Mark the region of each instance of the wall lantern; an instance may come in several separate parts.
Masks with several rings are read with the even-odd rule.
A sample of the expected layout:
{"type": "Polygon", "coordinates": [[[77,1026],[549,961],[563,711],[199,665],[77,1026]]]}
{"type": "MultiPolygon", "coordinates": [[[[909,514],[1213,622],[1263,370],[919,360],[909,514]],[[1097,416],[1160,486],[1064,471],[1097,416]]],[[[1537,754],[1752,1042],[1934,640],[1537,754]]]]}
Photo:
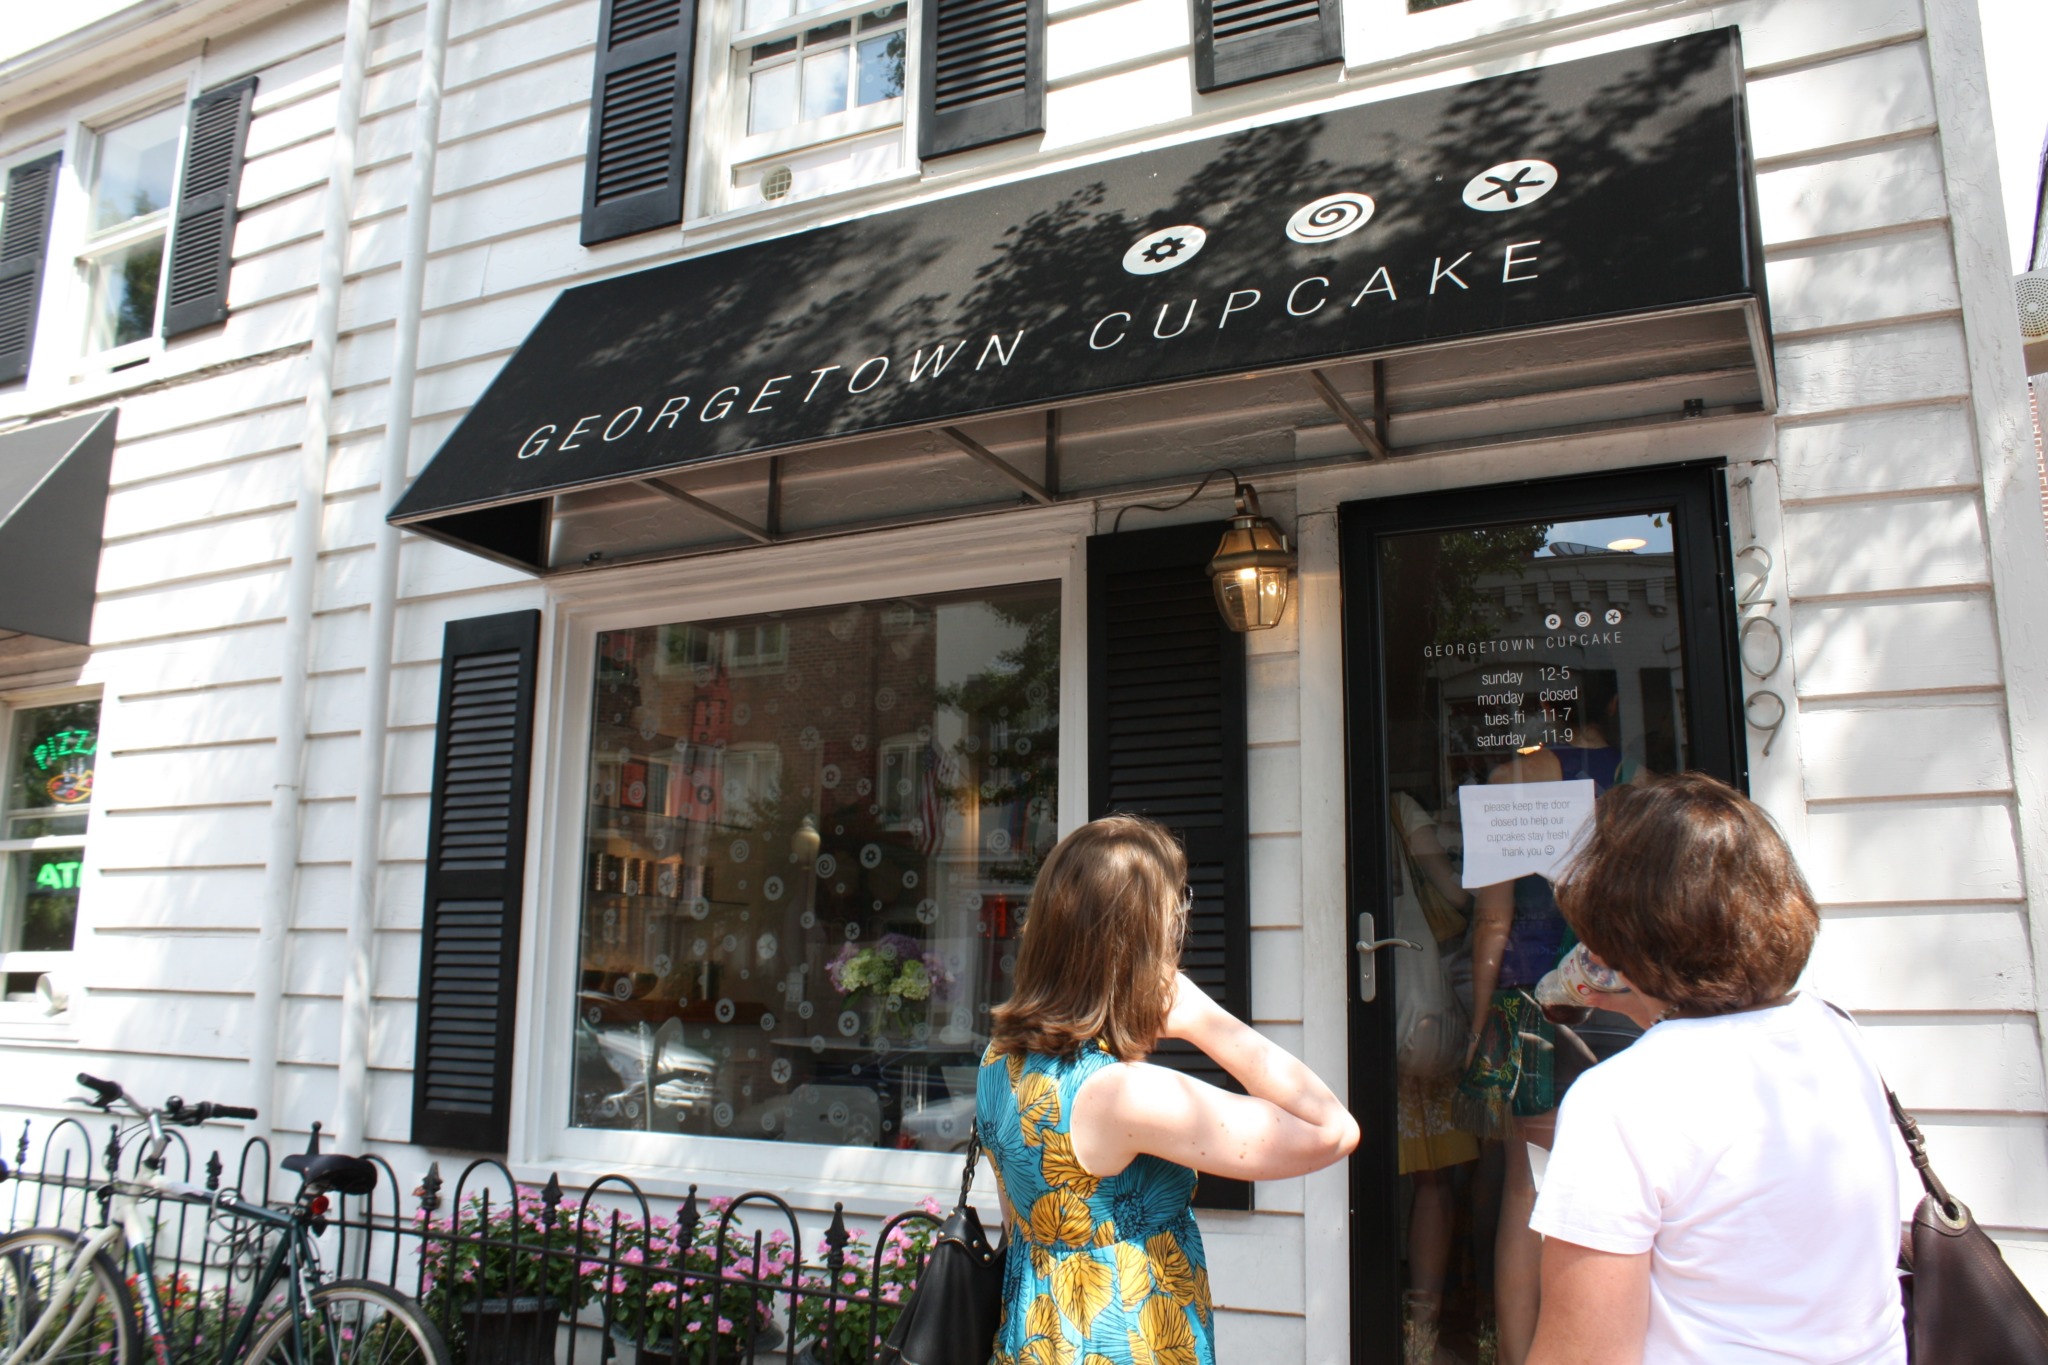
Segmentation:
{"type": "Polygon", "coordinates": [[[1236,483],[1236,512],[1208,566],[1219,611],[1232,630],[1242,632],[1269,629],[1279,624],[1285,613],[1296,556],[1288,547],[1287,539],[1272,520],[1262,515],[1254,487],[1236,483]]]}

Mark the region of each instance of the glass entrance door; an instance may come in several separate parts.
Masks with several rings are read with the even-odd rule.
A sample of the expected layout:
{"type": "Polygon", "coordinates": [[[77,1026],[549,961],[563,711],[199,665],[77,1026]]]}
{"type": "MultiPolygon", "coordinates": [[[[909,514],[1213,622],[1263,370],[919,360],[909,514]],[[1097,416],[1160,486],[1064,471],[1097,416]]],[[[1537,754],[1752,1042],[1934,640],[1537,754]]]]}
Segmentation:
{"type": "Polygon", "coordinates": [[[1545,1012],[1536,988],[1574,944],[1550,889],[1600,792],[1659,773],[1698,769],[1741,781],[1721,473],[1697,468],[1359,504],[1344,510],[1344,538],[1352,782],[1351,1095],[1365,1135],[1352,1168],[1354,1341],[1358,1359],[1407,1365],[1522,1365],[1540,1301],[1540,1240],[1526,1226],[1559,1101],[1581,1072],[1630,1044],[1638,1030],[1611,1011],[1545,1012]]]}

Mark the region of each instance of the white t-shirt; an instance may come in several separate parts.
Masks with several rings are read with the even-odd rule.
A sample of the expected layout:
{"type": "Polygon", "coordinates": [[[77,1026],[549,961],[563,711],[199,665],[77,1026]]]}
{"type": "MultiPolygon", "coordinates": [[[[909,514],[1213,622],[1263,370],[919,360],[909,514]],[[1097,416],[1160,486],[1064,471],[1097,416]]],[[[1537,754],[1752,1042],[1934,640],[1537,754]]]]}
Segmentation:
{"type": "Polygon", "coordinates": [[[1803,993],[1788,1004],[1744,1013],[1661,1022],[1623,1052],[1581,1075],[1564,1100],[1531,1226],[1544,1235],[1618,1255],[1651,1251],[1651,1301],[1643,1365],[1903,1365],[1906,1360],[1896,1263],[1900,1233],[1898,1166],[1881,1084],[1848,1022],[1803,993]]]}

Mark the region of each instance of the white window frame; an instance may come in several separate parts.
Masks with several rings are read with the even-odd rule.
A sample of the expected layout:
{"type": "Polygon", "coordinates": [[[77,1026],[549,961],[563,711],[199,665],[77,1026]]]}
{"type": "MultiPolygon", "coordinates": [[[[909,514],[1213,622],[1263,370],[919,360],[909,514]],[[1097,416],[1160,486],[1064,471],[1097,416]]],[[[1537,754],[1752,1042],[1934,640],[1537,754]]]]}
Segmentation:
{"type": "MultiPolygon", "coordinates": [[[[8,951],[0,945],[0,1038],[43,1033],[67,1027],[76,1007],[75,969],[80,959],[79,940],[85,932],[87,895],[95,868],[89,858],[98,790],[86,805],[87,831],[76,835],[57,835],[18,840],[7,838],[8,798],[0,795],[0,915],[4,915],[13,852],[77,850],[80,858],[78,913],[74,925],[73,948],[67,952],[8,951]],[[4,983],[7,973],[51,974],[74,995],[66,1009],[53,1016],[36,1003],[4,1000],[4,983]]],[[[20,712],[88,701],[102,702],[101,720],[94,743],[104,731],[104,698],[98,688],[70,688],[0,695],[0,774],[11,782],[16,756],[12,749],[15,720],[20,712]]]]}
{"type": "Polygon", "coordinates": [[[162,330],[172,243],[190,127],[189,109],[198,92],[198,63],[191,62],[129,86],[81,110],[63,132],[62,157],[45,256],[38,317],[28,382],[31,394],[60,393],[72,385],[122,369],[125,376],[142,377],[167,352],[162,330]],[[89,231],[90,179],[102,131],[169,106],[181,110],[169,204],[161,220],[166,246],[160,276],[156,318],[150,336],[103,352],[85,353],[86,314],[90,301],[89,263],[91,259],[126,243],[153,235],[155,226],[129,230],[94,241],[89,231]]]}
{"type": "Polygon", "coordinates": [[[1085,820],[1087,768],[1085,552],[1093,517],[1085,506],[1007,514],[1004,538],[993,542],[982,519],[916,527],[805,545],[784,545],[586,577],[586,582],[550,584],[548,658],[540,685],[534,832],[530,838],[519,997],[523,1002],[515,1047],[511,1164],[519,1178],[592,1177],[611,1171],[630,1174],[651,1192],[680,1196],[693,1181],[706,1194],[771,1188],[801,1207],[829,1207],[834,1200],[864,1214],[893,1212],[958,1178],[958,1155],[572,1127],[569,1122],[583,840],[597,633],[698,620],[720,620],[907,596],[946,594],[1049,581],[1061,583],[1060,834],[1085,820]]]}
{"type": "Polygon", "coordinates": [[[691,201],[686,207],[686,223],[732,211],[737,169],[897,128],[902,143],[899,171],[834,191],[745,206],[739,212],[771,212],[918,176],[917,119],[922,76],[919,35],[923,0],[906,0],[904,91],[897,99],[866,106],[850,104],[845,112],[761,135],[747,133],[751,48],[846,18],[854,23],[853,43],[859,43],[858,16],[887,6],[889,0],[847,0],[752,29],[743,29],[745,2],[704,7],[697,86],[692,115],[693,143],[689,153],[691,201]]]}
{"type": "Polygon", "coordinates": [[[916,784],[922,781],[928,765],[923,753],[929,743],[914,734],[898,734],[884,739],[877,747],[878,756],[885,771],[889,755],[895,754],[903,756],[906,772],[913,783],[913,791],[906,796],[887,789],[879,794],[882,812],[881,828],[895,830],[911,829],[915,818],[916,784]]]}
{"type": "Polygon", "coordinates": [[[1585,23],[1659,8],[1681,15],[1694,7],[1675,9],[1663,0],[1549,0],[1539,7],[1524,0],[1464,0],[1435,9],[1410,13],[1407,0],[1344,0],[1344,52],[1346,72],[1415,64],[1418,60],[1456,57],[1461,67],[1476,59],[1475,47],[1482,44],[1490,48],[1517,41],[1518,36],[1574,29],[1585,23]]]}

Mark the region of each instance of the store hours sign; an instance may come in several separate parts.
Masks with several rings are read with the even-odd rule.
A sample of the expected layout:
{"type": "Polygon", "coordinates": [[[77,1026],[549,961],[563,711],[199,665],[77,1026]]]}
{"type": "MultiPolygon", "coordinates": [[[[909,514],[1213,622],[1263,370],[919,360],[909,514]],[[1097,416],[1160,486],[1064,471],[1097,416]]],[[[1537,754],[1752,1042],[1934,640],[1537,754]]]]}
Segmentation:
{"type": "Polygon", "coordinates": [[[853,220],[564,291],[391,515],[405,524],[731,457],[1128,391],[1504,332],[1723,301],[1760,292],[1737,34],[1727,29],[1144,152],[853,220]]]}

